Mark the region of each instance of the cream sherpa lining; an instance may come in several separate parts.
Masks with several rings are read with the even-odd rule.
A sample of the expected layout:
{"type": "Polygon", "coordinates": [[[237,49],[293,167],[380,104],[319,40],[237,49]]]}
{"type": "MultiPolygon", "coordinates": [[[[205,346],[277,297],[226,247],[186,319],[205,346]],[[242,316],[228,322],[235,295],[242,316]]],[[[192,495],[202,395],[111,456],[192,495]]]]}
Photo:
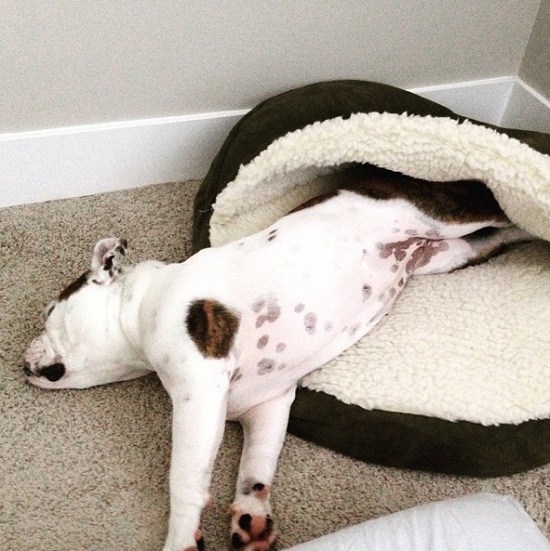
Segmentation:
{"type": "MultiPolygon", "coordinates": [[[[445,275],[418,277],[409,284],[389,316],[377,328],[349,350],[304,380],[305,387],[330,393],[345,402],[378,409],[434,416],[450,420],[465,420],[484,424],[519,423],[532,419],[550,417],[550,249],[548,244],[539,243],[523,246],[484,265],[445,275]]],[[[535,235],[550,241],[550,158],[514,139],[482,126],[445,118],[359,112],[347,119],[338,118],[315,123],[276,140],[247,165],[241,166],[236,178],[218,195],[210,225],[211,242],[214,247],[264,228],[303,201],[338,185],[338,173],[331,170],[348,162],[366,162],[436,182],[466,179],[482,179],[492,190],[504,211],[514,223],[535,235]]]]}

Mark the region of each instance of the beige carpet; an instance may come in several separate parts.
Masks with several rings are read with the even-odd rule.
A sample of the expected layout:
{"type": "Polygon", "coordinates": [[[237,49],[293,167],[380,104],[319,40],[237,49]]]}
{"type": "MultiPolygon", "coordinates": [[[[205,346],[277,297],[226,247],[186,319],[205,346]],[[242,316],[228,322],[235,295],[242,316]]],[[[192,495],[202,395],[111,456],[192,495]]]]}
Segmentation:
{"type": "MultiPolygon", "coordinates": [[[[131,248],[129,262],[150,258],[177,262],[188,254],[192,203],[197,182],[181,184],[166,184],[104,195],[0,210],[0,299],[1,309],[0,342],[0,549],[8,551],[67,551],[86,550],[109,551],[160,551],[166,529],[168,496],[167,479],[170,444],[170,403],[155,376],[88,390],[47,392],[28,386],[21,373],[21,352],[41,328],[43,307],[69,282],[87,268],[95,240],[112,235],[128,238],[131,248]]],[[[407,472],[360,463],[289,436],[281,457],[273,495],[280,550],[351,524],[430,501],[481,491],[490,491],[517,497],[545,533],[550,536],[550,466],[512,477],[481,480],[407,472]]],[[[231,500],[240,449],[240,428],[229,423],[213,480],[214,505],[205,513],[203,525],[208,551],[226,550],[228,531],[227,507],[231,500]]]]}

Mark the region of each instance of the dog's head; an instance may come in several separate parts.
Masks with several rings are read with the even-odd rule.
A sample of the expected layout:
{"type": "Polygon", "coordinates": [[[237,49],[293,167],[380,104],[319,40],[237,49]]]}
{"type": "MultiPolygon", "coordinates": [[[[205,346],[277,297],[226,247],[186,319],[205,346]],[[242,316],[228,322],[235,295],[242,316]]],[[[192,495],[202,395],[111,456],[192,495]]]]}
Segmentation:
{"type": "Polygon", "coordinates": [[[130,379],[146,374],[149,370],[132,356],[127,342],[119,327],[119,310],[122,297],[120,280],[124,278],[125,270],[119,264],[119,255],[125,255],[128,242],[116,238],[102,239],[95,245],[90,269],[63,290],[46,310],[45,330],[30,345],[24,355],[23,371],[29,382],[37,386],[49,389],[72,388],[82,388],[130,379]]]}

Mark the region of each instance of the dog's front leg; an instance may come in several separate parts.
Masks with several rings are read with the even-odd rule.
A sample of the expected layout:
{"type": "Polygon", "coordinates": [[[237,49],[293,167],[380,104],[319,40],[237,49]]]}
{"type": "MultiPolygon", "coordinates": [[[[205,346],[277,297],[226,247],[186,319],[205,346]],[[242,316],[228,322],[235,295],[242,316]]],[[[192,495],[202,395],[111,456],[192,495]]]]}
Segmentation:
{"type": "Polygon", "coordinates": [[[276,539],[276,535],[271,515],[270,496],[271,486],[280,453],[286,433],[290,408],[295,396],[295,387],[281,396],[251,408],[240,418],[244,432],[244,443],[239,472],[235,499],[230,508],[231,519],[231,538],[233,547],[242,551],[263,551],[269,549],[276,539]]]}
{"type": "Polygon", "coordinates": [[[193,551],[203,549],[202,536],[199,529],[201,512],[209,500],[209,487],[214,460],[222,438],[226,414],[227,395],[229,383],[227,375],[218,361],[204,360],[191,372],[175,376],[160,375],[163,383],[170,395],[173,406],[172,452],[170,474],[170,513],[168,534],[163,551],[193,551]]]}

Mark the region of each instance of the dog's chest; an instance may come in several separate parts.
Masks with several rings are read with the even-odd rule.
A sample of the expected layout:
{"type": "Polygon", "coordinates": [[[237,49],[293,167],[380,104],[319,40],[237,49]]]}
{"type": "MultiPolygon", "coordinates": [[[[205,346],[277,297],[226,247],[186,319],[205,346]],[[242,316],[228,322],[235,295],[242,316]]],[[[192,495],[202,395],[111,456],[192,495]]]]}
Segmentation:
{"type": "Polygon", "coordinates": [[[345,209],[321,205],[282,219],[265,231],[233,244],[226,246],[233,266],[232,303],[238,305],[241,323],[232,355],[233,365],[229,409],[232,417],[296,385],[300,378],[335,357],[372,329],[390,308],[413,271],[415,257],[427,241],[414,235],[426,230],[426,223],[414,212],[359,198],[345,209]]]}

